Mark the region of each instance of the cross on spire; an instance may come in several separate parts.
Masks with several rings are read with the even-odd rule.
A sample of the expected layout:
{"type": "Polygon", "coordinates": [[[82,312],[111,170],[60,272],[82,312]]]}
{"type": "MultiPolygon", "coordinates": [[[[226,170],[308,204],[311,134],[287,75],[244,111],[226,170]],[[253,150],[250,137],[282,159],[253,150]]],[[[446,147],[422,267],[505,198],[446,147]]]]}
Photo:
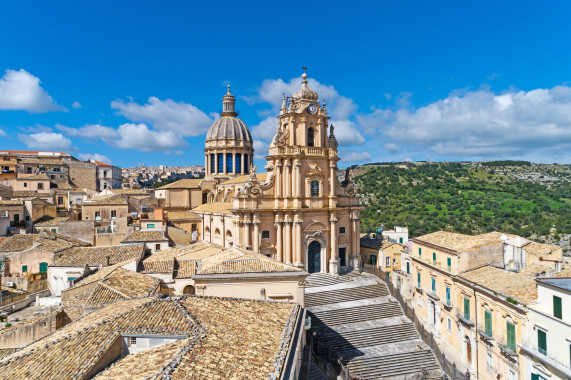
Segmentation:
{"type": "Polygon", "coordinates": [[[304,70],[304,75],[306,73],[307,67],[305,65],[301,68],[304,70]]]}

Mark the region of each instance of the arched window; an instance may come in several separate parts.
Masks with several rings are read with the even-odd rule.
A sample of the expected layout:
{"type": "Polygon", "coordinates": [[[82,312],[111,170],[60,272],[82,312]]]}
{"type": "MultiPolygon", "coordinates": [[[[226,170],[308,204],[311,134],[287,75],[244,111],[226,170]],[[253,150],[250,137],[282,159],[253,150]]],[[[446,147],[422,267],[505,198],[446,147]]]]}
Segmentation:
{"type": "Polygon", "coordinates": [[[240,174],[241,174],[241,153],[236,153],[235,156],[235,173],[240,174]]]}
{"type": "Polygon", "coordinates": [[[313,181],[311,181],[311,197],[318,197],[319,195],[319,181],[315,180],[313,181]]]}
{"type": "Polygon", "coordinates": [[[233,154],[231,153],[227,153],[226,156],[226,173],[231,173],[233,172],[232,168],[233,162],[233,154]]]}
{"type": "Polygon", "coordinates": [[[188,295],[195,295],[195,290],[194,286],[190,285],[188,285],[183,288],[183,294],[188,295]]]}
{"type": "Polygon", "coordinates": [[[244,154],[244,174],[248,174],[249,172],[249,160],[248,154],[244,154]]]}
{"type": "Polygon", "coordinates": [[[223,173],[224,171],[224,162],[223,157],[224,157],[223,153],[218,153],[217,157],[218,163],[218,174],[223,173]]]}
{"type": "Polygon", "coordinates": [[[227,230],[226,234],[226,238],[229,239],[233,238],[232,237],[232,234],[230,230],[227,230]]]}
{"type": "Polygon", "coordinates": [[[220,236],[220,230],[217,228],[216,228],[214,233],[214,237],[217,238],[221,237],[220,236]]]}
{"type": "Polygon", "coordinates": [[[211,174],[214,174],[215,172],[215,156],[214,154],[210,154],[210,170],[211,174]]]}
{"type": "Polygon", "coordinates": [[[313,128],[308,128],[307,135],[307,145],[312,147],[313,145],[314,147],[314,132],[313,128]]]}

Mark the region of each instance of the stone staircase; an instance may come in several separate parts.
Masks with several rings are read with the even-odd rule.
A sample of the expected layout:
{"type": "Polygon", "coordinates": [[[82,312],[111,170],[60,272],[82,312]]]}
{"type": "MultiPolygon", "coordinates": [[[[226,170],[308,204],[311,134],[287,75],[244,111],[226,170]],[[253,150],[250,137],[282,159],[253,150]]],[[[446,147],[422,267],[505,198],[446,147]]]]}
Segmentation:
{"type": "Polygon", "coordinates": [[[314,346],[320,358],[326,358],[335,366],[342,362],[344,368],[349,370],[352,378],[373,379],[404,379],[426,369],[436,376],[443,375],[432,351],[420,338],[413,324],[404,314],[396,299],[390,296],[386,285],[374,276],[367,274],[348,273],[342,276],[332,276],[325,274],[312,274],[307,278],[305,300],[308,313],[311,318],[311,333],[315,332],[314,339],[314,346]]]}

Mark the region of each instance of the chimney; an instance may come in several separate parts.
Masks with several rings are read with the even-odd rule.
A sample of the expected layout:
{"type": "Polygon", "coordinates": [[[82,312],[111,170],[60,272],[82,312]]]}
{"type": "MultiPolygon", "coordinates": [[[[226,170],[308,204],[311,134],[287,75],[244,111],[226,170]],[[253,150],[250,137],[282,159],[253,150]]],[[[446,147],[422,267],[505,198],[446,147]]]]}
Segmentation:
{"type": "Polygon", "coordinates": [[[110,266],[110,256],[106,256],[106,265],[109,266],[110,266]]]}
{"type": "Polygon", "coordinates": [[[163,220],[164,218],[164,209],[162,208],[155,208],[154,211],[154,219],[157,220],[163,220]]]}

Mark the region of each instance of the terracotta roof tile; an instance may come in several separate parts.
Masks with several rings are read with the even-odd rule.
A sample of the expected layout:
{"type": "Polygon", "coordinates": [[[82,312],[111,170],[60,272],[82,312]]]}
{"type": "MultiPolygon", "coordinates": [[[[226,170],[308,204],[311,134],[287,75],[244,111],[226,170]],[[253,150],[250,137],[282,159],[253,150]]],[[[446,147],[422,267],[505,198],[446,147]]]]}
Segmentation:
{"type": "Polygon", "coordinates": [[[200,188],[200,183],[204,180],[202,179],[183,179],[163,186],[158,188],[159,190],[162,189],[178,189],[183,188],[187,189],[196,188],[200,188]]]}
{"type": "Polygon", "coordinates": [[[522,274],[508,271],[490,266],[485,266],[461,274],[460,277],[507,297],[514,298],[524,303],[528,303],[537,299],[537,291],[535,279],[529,276],[522,274]]]}
{"type": "Polygon", "coordinates": [[[417,237],[413,241],[420,244],[425,243],[431,244],[458,252],[477,247],[492,242],[500,242],[500,235],[513,236],[515,235],[503,234],[500,232],[492,232],[475,236],[451,232],[443,231],[438,231],[433,233],[428,234],[417,237]]]}
{"type": "Polygon", "coordinates": [[[54,258],[54,262],[53,266],[72,267],[84,267],[85,265],[94,266],[108,266],[107,257],[109,257],[109,264],[112,265],[121,262],[141,259],[144,252],[144,244],[132,244],[134,245],[116,246],[88,247],[76,247],[57,254],[54,258]]]}
{"type": "Polygon", "coordinates": [[[121,243],[142,242],[168,241],[164,234],[164,231],[136,231],[131,234],[125,239],[121,243]]]}
{"type": "Polygon", "coordinates": [[[167,216],[168,218],[169,219],[174,221],[179,220],[199,220],[201,219],[197,214],[192,211],[185,211],[183,212],[168,212],[167,216]]]}
{"type": "Polygon", "coordinates": [[[206,212],[226,214],[232,214],[231,210],[234,208],[232,203],[227,203],[216,202],[212,203],[209,203],[203,204],[192,209],[193,212],[206,212]]]}
{"type": "MultiPolygon", "coordinates": [[[[248,181],[249,175],[243,175],[236,177],[220,183],[221,185],[231,184],[244,183],[248,181]]],[[[267,177],[267,173],[260,173],[256,174],[257,181],[265,181],[267,177]]]]}

